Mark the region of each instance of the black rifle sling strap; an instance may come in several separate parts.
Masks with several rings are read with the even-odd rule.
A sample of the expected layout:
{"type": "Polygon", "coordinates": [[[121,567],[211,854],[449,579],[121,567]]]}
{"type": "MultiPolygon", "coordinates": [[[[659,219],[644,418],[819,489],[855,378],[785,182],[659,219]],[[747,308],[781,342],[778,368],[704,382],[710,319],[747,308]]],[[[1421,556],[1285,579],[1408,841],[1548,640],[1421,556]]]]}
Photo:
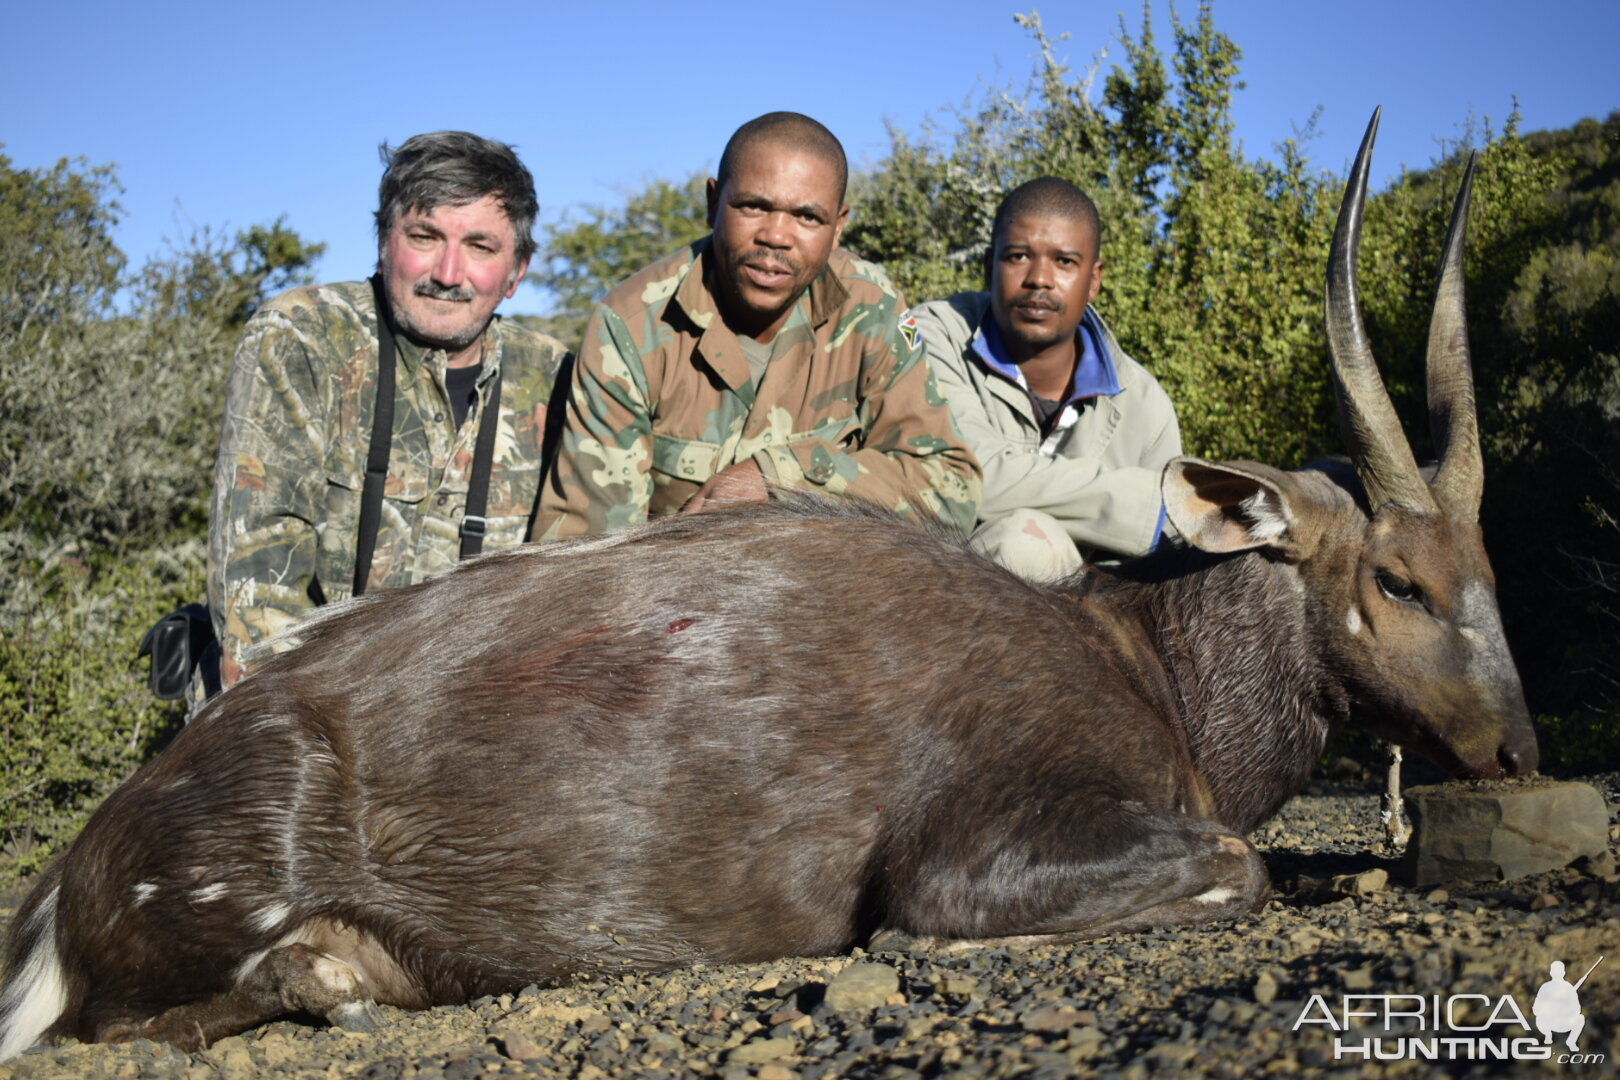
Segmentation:
{"type": "Polygon", "coordinates": [[[467,559],[480,553],[487,530],[487,520],[485,516],[495,437],[499,422],[499,407],[501,395],[501,372],[498,368],[492,380],[488,398],[483,407],[475,451],[466,507],[461,528],[460,559],[467,559]]]}
{"type": "Polygon", "coordinates": [[[353,596],[363,595],[368,579],[379,529],[381,508],[388,468],[395,401],[396,347],[385,289],[380,274],[370,279],[374,295],[378,328],[379,358],[375,408],[362,495],[353,588],[353,596]]]}

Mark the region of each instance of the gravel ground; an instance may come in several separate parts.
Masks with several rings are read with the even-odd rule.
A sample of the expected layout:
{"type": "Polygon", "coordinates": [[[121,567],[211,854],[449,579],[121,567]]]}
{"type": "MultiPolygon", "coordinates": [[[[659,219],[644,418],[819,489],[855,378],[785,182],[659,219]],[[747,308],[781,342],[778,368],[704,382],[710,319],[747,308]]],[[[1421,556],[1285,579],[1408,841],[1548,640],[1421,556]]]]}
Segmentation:
{"type": "MultiPolygon", "coordinates": [[[[1620,1047],[1620,882],[1612,858],[1518,881],[1415,890],[1378,880],[1396,864],[1380,854],[1376,795],[1318,782],[1257,833],[1277,892],[1263,910],[1236,924],[1118,936],[1075,945],[925,954],[873,953],[584,981],[417,1013],[386,1009],[382,1031],[364,1035],[289,1022],[272,1023],[189,1056],[145,1041],[121,1046],[67,1044],[33,1051],[0,1068],[0,1080],[283,1077],[452,1080],[513,1076],[715,1076],[725,1080],[842,1077],[1280,1077],[1616,1076],[1620,1047]],[[1509,993],[1526,1016],[1551,959],[1565,960],[1571,982],[1602,954],[1608,956],[1579,991],[1586,1019],[1579,1050],[1601,1061],[1373,1060],[1356,1051],[1335,1060],[1335,1038],[1357,1048],[1377,1027],[1337,1033],[1325,1023],[1297,1024],[1315,994],[1323,1000],[1306,1017],[1339,1016],[1343,995],[1425,995],[1481,995],[1485,1005],[1458,1005],[1457,1023],[1483,1024],[1509,993]]],[[[1611,807],[1611,841],[1619,839],[1620,773],[1582,778],[1602,789],[1611,807]]],[[[1518,1025],[1495,1025],[1488,1034],[1525,1037],[1518,1025]]],[[[1378,1048],[1399,1049],[1392,1034],[1378,1048]]]]}

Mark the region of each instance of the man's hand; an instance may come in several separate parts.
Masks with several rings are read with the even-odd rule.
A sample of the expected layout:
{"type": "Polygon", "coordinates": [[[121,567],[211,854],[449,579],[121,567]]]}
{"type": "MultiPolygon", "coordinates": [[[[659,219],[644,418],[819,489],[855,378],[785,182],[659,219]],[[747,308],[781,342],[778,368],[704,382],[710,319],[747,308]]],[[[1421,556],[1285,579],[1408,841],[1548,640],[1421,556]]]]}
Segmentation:
{"type": "Polygon", "coordinates": [[[766,481],[757,463],[750,459],[735,463],[710,478],[682,509],[682,513],[699,513],[733,502],[765,501],[769,496],[766,481]]]}

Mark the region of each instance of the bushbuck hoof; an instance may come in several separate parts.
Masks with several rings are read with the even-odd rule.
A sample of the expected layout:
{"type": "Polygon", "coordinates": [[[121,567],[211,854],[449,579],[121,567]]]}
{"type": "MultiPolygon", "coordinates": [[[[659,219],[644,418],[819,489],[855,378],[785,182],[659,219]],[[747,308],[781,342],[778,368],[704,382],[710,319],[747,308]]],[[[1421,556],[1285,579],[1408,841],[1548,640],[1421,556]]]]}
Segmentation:
{"type": "Polygon", "coordinates": [[[367,998],[362,1000],[347,1002],[336,1007],[326,1014],[326,1018],[332,1026],[347,1031],[368,1034],[375,1033],[382,1029],[384,1022],[384,1015],[372,999],[367,998]]]}

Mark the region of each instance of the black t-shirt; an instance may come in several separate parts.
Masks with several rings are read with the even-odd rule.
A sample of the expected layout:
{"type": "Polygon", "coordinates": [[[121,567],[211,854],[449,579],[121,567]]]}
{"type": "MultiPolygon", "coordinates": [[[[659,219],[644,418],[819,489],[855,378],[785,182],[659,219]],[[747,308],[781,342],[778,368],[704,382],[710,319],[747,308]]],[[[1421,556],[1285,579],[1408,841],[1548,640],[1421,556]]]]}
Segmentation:
{"type": "Polygon", "coordinates": [[[1044,435],[1049,434],[1057,418],[1064,406],[1063,402],[1048,400],[1035,394],[1031,393],[1031,399],[1036,410],[1039,429],[1044,435]]]}
{"type": "Polygon", "coordinates": [[[482,363],[466,367],[446,369],[446,387],[452,408],[457,429],[464,423],[472,405],[478,399],[476,384],[482,370],[482,363]]]}

